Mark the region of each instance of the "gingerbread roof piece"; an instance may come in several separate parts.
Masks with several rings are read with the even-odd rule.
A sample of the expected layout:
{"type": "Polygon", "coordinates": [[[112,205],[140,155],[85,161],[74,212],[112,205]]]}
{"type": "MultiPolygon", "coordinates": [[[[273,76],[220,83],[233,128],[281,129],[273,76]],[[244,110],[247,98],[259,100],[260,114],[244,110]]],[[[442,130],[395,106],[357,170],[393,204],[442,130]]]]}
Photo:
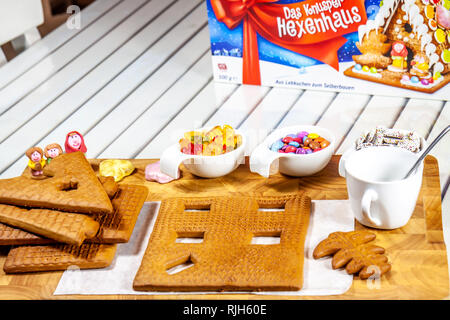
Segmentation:
{"type": "Polygon", "coordinates": [[[43,179],[33,179],[30,174],[25,173],[18,177],[0,180],[0,203],[28,207],[61,210],[61,211],[94,214],[108,214],[113,212],[112,204],[106,192],[83,153],[79,152],[73,152],[75,153],[63,154],[52,160],[50,164],[45,167],[52,175],[43,179]]]}
{"type": "Polygon", "coordinates": [[[27,231],[53,239],[63,243],[81,245],[86,238],[91,238],[95,236],[99,228],[99,223],[92,218],[86,215],[45,209],[29,209],[29,210],[14,206],[0,204],[0,221],[9,225],[20,228],[27,231]]]}
{"type": "Polygon", "coordinates": [[[82,244],[81,246],[64,244],[56,244],[44,246],[23,246],[12,248],[9,252],[4,264],[3,269],[5,273],[18,273],[67,270],[68,268],[91,269],[108,267],[113,261],[117,248],[116,244],[107,245],[103,244],[82,244]]]}
{"type": "Polygon", "coordinates": [[[145,186],[124,184],[119,186],[117,192],[112,200],[114,210],[113,214],[103,215],[96,215],[95,220],[99,222],[100,226],[99,232],[94,238],[87,240],[87,242],[98,243],[123,243],[128,242],[134,229],[137,219],[147,197],[148,193],[148,189],[145,186]]]}
{"type": "MultiPolygon", "coordinates": [[[[0,245],[23,245],[46,244],[58,242],[70,243],[54,237],[52,239],[43,237],[50,237],[51,234],[36,229],[36,224],[41,225],[41,229],[47,227],[55,230],[64,231],[60,226],[66,226],[71,229],[76,229],[76,221],[71,221],[87,218],[91,219],[100,225],[97,233],[90,238],[86,238],[85,242],[94,243],[121,243],[128,242],[134,229],[139,214],[144,204],[149,190],[145,186],[123,184],[118,186],[118,190],[112,199],[114,213],[110,214],[100,214],[92,217],[88,217],[82,214],[74,214],[81,217],[68,217],[67,215],[75,215],[54,210],[53,215],[58,217],[58,221],[51,224],[47,222],[49,218],[44,216],[47,210],[40,210],[42,218],[37,216],[33,224],[34,230],[24,227],[24,225],[14,224],[8,225],[0,222],[0,245]],[[30,232],[25,231],[30,229],[30,232]]],[[[3,216],[7,214],[0,204],[0,221],[9,222],[3,216]]],[[[15,208],[19,211],[28,211],[23,209],[10,206],[2,206],[7,207],[15,208]]],[[[33,218],[31,217],[25,219],[28,220],[33,218]]],[[[37,210],[30,210],[36,212],[37,210]]]]}

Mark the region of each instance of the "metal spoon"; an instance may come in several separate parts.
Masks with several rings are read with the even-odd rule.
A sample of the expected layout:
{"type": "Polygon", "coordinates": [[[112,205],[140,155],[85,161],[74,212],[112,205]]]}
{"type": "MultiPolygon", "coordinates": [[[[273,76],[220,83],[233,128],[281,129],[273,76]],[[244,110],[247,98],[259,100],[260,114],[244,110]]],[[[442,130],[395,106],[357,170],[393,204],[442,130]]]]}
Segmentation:
{"type": "Polygon", "coordinates": [[[437,143],[444,135],[450,131],[450,125],[448,125],[431,143],[428,147],[422,154],[419,158],[415,163],[414,165],[407,174],[406,173],[405,179],[409,177],[417,168],[425,157],[437,143]]]}

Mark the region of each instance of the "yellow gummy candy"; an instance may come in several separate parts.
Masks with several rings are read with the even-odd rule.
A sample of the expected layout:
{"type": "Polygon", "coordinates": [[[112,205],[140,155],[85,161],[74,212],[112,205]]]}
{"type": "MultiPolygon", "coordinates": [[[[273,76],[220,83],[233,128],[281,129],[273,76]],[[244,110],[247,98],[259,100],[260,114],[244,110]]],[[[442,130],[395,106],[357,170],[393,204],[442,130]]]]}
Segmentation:
{"type": "Polygon", "coordinates": [[[225,138],[224,144],[227,151],[228,153],[228,149],[234,150],[235,141],[235,137],[234,130],[231,126],[227,125],[224,125],[223,130],[223,134],[225,138]]]}
{"type": "Polygon", "coordinates": [[[234,136],[234,130],[232,126],[228,125],[224,125],[223,128],[223,133],[226,134],[227,132],[231,132],[234,136]]]}
{"type": "Polygon", "coordinates": [[[211,142],[204,147],[203,151],[203,155],[208,156],[220,155],[221,154],[223,149],[223,145],[221,143],[211,142]]]}
{"type": "Polygon", "coordinates": [[[190,140],[183,138],[179,140],[180,149],[187,148],[189,148],[191,143],[190,140]]]}
{"type": "Polygon", "coordinates": [[[242,136],[240,135],[236,135],[235,138],[235,149],[236,149],[242,145],[242,136]]]}
{"type": "Polygon", "coordinates": [[[239,135],[235,135],[235,131],[231,125],[224,125],[222,126],[216,126],[209,130],[201,132],[199,131],[194,131],[186,132],[183,138],[179,140],[179,144],[182,150],[184,148],[190,149],[192,143],[196,145],[201,143],[203,146],[201,154],[205,156],[211,156],[223,154],[223,153],[232,151],[242,144],[242,137],[239,135]]]}
{"type": "Polygon", "coordinates": [[[116,182],[120,181],[125,177],[129,175],[133,172],[135,168],[131,162],[127,160],[105,160],[100,163],[99,168],[99,172],[101,176],[112,176],[116,182]]]}
{"type": "Polygon", "coordinates": [[[202,142],[203,136],[202,132],[198,131],[189,131],[191,132],[187,132],[184,134],[184,138],[188,140],[192,143],[197,144],[201,144],[202,142]]]}
{"type": "Polygon", "coordinates": [[[204,140],[202,141],[209,143],[211,142],[218,137],[224,136],[223,135],[222,128],[219,126],[215,126],[214,128],[209,131],[204,135],[204,140]]]}

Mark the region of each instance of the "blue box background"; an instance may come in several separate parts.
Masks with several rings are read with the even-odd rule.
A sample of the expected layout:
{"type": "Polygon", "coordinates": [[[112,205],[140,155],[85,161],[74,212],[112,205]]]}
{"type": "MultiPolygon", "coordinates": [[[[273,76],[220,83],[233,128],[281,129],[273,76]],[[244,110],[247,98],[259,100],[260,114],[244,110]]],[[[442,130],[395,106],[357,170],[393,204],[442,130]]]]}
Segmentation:
{"type": "MultiPolygon", "coordinates": [[[[243,22],[233,30],[228,29],[226,25],[217,20],[211,6],[210,0],[207,0],[207,7],[209,26],[211,41],[211,54],[216,55],[242,57],[243,29],[243,22]]],[[[284,48],[278,46],[270,42],[258,35],[259,59],[266,61],[294,67],[301,69],[302,68],[323,63],[310,57],[304,56],[284,48]]],[[[361,54],[355,44],[358,40],[358,33],[354,32],[343,36],[348,40],[338,51],[338,58],[339,62],[347,62],[352,61],[352,56],[361,54]]],[[[366,13],[368,19],[373,19],[377,13],[380,5],[380,0],[365,0],[366,13]]],[[[295,0],[279,0],[276,4],[298,3],[303,1],[295,0]]]]}

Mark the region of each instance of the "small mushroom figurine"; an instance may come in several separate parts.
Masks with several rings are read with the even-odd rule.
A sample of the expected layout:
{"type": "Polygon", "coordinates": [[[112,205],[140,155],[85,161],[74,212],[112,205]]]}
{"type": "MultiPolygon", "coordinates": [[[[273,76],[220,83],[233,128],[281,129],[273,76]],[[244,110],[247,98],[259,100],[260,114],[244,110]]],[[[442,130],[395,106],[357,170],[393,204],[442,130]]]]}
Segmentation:
{"type": "Polygon", "coordinates": [[[29,167],[31,171],[31,175],[34,177],[39,177],[43,175],[43,171],[45,166],[47,162],[44,158],[43,150],[39,147],[32,147],[26,151],[26,155],[29,159],[28,166],[29,167]]]}

